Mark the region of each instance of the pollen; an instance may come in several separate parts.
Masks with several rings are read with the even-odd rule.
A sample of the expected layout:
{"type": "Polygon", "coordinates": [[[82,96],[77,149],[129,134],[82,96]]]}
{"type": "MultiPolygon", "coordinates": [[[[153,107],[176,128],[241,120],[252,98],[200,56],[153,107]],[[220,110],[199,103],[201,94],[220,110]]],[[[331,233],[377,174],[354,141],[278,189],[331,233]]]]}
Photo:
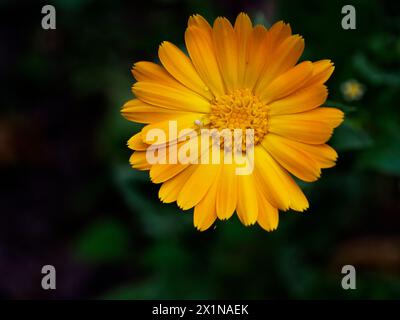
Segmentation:
{"type": "Polygon", "coordinates": [[[242,150],[246,150],[246,129],[254,129],[251,143],[255,145],[262,141],[263,137],[268,133],[268,106],[262,102],[248,89],[239,89],[227,94],[214,99],[211,103],[211,111],[208,117],[210,128],[220,131],[227,129],[231,130],[233,132],[236,128],[242,131],[242,150]]]}

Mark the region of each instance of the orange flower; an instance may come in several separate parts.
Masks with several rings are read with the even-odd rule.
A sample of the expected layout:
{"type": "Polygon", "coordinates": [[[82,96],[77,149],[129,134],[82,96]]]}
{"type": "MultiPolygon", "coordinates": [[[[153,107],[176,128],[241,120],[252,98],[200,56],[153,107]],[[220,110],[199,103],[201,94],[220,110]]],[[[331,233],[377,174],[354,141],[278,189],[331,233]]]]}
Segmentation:
{"type": "MultiPolygon", "coordinates": [[[[308,208],[308,201],[290,174],[308,182],[315,181],[320,177],[321,169],[334,166],[337,158],[336,152],[326,144],[335,128],[343,121],[343,113],[336,108],[319,107],[326,101],[328,92],[324,84],[333,72],[334,67],[330,60],[297,63],[304,49],[304,40],[300,35],[293,35],[290,26],[279,21],[268,30],[262,25],[253,26],[248,16],[241,12],[233,25],[225,18],[216,18],[212,28],[205,19],[198,15],[191,16],[184,36],[189,57],[172,43],[163,42],[159,48],[160,65],[150,62],[139,62],[134,65],[132,72],[137,81],[132,88],[136,98],[123,105],[122,113],[128,120],[147,124],[142,131],[132,137],[127,144],[135,151],[130,160],[133,168],[150,171],[151,180],[155,183],[162,183],[159,193],[160,200],[167,203],[176,201],[179,207],[186,210],[194,207],[194,225],[200,230],[206,230],[218,219],[222,220],[229,219],[235,211],[243,225],[258,224],[267,231],[276,229],[278,224],[278,209],[302,211],[308,208]],[[149,163],[146,152],[153,141],[147,137],[151,129],[162,129],[166,134],[163,141],[157,141],[168,151],[174,146],[179,151],[188,147],[180,137],[167,133],[171,119],[176,121],[177,130],[188,129],[197,133],[202,128],[223,130],[250,129],[255,133],[252,140],[254,169],[249,175],[238,175],[236,169],[241,166],[237,161],[214,163],[149,163]]],[[[242,158],[249,158],[243,138],[242,158]]],[[[193,149],[198,149],[197,138],[186,143],[196,144],[193,149]]],[[[227,157],[220,143],[219,148],[222,158],[227,157]]]]}

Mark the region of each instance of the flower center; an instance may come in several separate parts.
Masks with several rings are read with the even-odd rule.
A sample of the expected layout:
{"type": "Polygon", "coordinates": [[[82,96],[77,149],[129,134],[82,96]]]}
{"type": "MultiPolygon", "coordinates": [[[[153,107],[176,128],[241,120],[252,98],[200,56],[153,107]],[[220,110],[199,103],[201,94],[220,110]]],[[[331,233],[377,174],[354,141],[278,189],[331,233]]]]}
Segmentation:
{"type": "Polygon", "coordinates": [[[253,129],[254,132],[252,144],[257,145],[268,132],[268,106],[260,101],[257,97],[252,94],[251,90],[247,89],[239,89],[227,94],[213,100],[211,104],[211,111],[208,117],[209,123],[211,128],[221,131],[225,129],[230,129],[232,132],[236,129],[241,129],[242,135],[242,150],[246,150],[246,129],[253,129]]]}

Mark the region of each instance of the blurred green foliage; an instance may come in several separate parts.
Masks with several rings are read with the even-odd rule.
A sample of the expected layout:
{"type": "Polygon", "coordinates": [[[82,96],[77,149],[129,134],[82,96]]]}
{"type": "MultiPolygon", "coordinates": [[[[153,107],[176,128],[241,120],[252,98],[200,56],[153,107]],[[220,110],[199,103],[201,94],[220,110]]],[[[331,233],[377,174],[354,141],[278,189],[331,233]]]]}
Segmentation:
{"type": "Polygon", "coordinates": [[[88,227],[80,236],[77,240],[75,246],[74,251],[78,259],[90,263],[101,263],[120,262],[129,252],[129,233],[126,227],[119,222],[118,221],[109,219],[110,220],[97,221],[88,227]]]}

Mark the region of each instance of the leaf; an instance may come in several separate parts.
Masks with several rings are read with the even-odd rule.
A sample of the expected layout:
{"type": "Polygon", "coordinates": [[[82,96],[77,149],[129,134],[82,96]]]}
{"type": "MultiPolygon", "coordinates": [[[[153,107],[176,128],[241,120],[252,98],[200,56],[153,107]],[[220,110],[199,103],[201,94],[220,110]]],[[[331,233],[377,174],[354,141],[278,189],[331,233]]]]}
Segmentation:
{"type": "Polygon", "coordinates": [[[376,85],[400,86],[400,71],[389,71],[383,70],[378,67],[368,60],[364,53],[357,53],[353,59],[354,66],[362,75],[372,83],[376,85]]]}
{"type": "Polygon", "coordinates": [[[400,141],[395,141],[380,147],[376,147],[372,150],[369,150],[363,154],[362,159],[360,162],[363,168],[371,169],[382,173],[395,175],[400,176],[400,141]]]}
{"type": "Polygon", "coordinates": [[[157,190],[160,186],[156,186],[149,181],[148,173],[132,169],[127,165],[122,165],[114,167],[114,178],[117,186],[120,190],[127,204],[140,220],[141,225],[146,233],[154,237],[166,237],[175,236],[181,231],[187,230],[188,226],[192,224],[192,210],[184,212],[177,207],[175,203],[171,204],[164,204],[159,201],[157,194],[157,190]]]}
{"type": "Polygon", "coordinates": [[[373,142],[369,135],[361,128],[356,126],[351,120],[345,119],[342,125],[336,129],[330,143],[335,149],[339,151],[358,150],[366,148],[372,146],[373,142]]]}
{"type": "Polygon", "coordinates": [[[74,246],[74,250],[77,258],[85,262],[96,263],[113,262],[122,259],[129,251],[129,232],[124,226],[115,220],[108,219],[110,220],[104,220],[98,221],[90,226],[84,232],[77,240],[74,246]]]}
{"type": "Polygon", "coordinates": [[[356,107],[347,105],[342,103],[333,101],[331,100],[327,100],[325,104],[328,107],[334,107],[339,109],[346,113],[349,113],[354,112],[358,109],[356,107]]]}

